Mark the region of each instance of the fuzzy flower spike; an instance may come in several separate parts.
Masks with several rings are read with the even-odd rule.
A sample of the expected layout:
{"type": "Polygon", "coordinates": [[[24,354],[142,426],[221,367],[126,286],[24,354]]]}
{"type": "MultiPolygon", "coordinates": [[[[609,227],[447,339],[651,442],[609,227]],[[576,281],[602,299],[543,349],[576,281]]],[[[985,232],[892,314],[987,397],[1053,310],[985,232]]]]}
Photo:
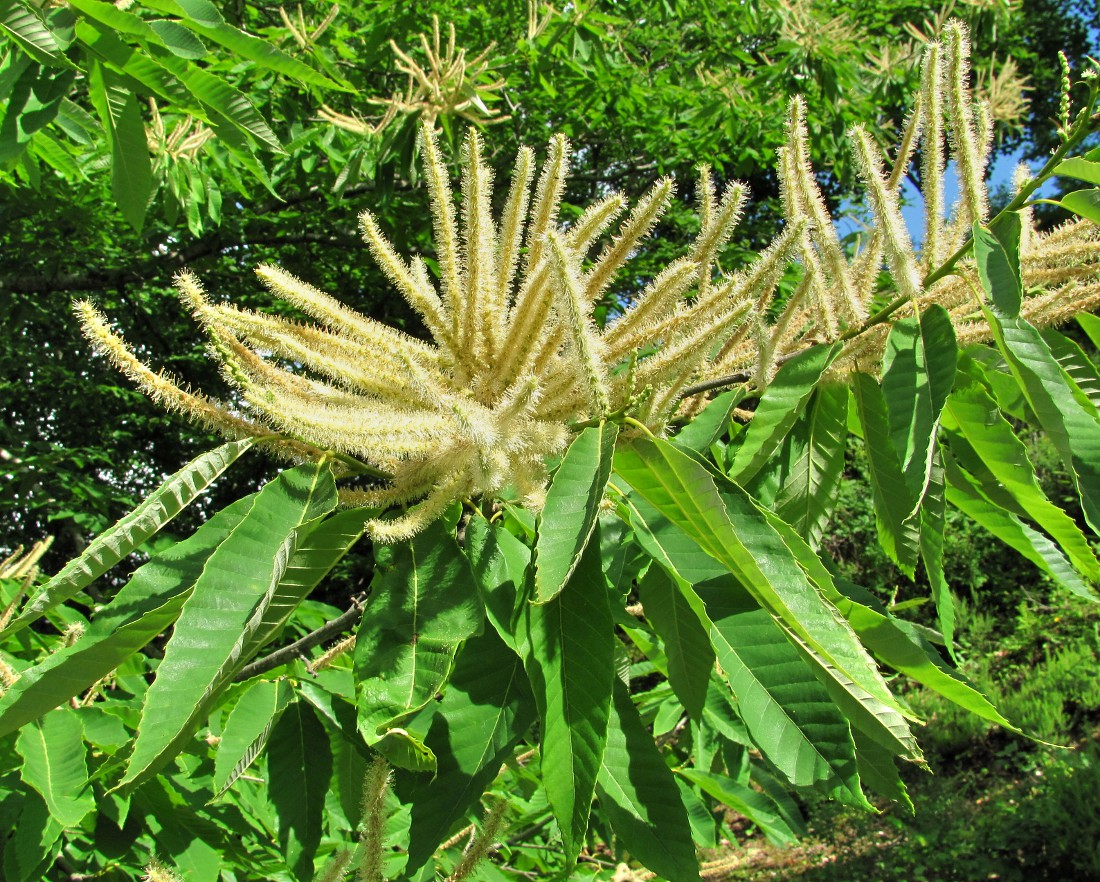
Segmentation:
{"type": "MultiPolygon", "coordinates": [[[[570,227],[559,223],[559,209],[569,166],[569,143],[556,135],[537,176],[533,152],[520,149],[500,218],[491,212],[494,181],[477,132],[468,133],[462,158],[460,210],[456,206],[448,170],[431,127],[421,128],[421,147],[433,220],[438,279],[433,279],[423,259],[399,256],[369,211],[360,220],[374,261],[422,321],[428,340],[420,340],[361,315],[276,266],[256,270],[268,290],[314,320],[308,325],[210,300],[193,274],[178,276],[181,298],[210,335],[212,353],[238,395],[232,404],[211,399],[142,363],[90,304],[77,304],[85,333],[153,399],[231,437],[266,435],[270,447],[296,461],[334,452],[345,477],[370,475],[366,485],[341,489],[343,503],[389,510],[367,525],[374,539],[385,542],[406,540],[437,518],[453,500],[507,494],[537,506],[547,481],[546,458],[561,453],[583,424],[628,417],[659,435],[673,419],[694,413],[708,390],[745,382],[760,393],[783,361],[816,342],[843,340],[847,348],[832,370],[876,369],[891,321],[937,302],[950,310],[962,342],[988,338],[989,331],[971,298],[973,265],[961,258],[969,224],[989,213],[982,174],[989,153],[988,117],[968,91],[968,42],[962,24],[951,23],[944,42],[927,48],[921,89],[892,159],[860,128],[853,132],[853,148],[875,220],[866,246],[854,257],[843,250],[810,164],[804,104],[795,98],[779,167],[786,220],[782,231],[752,264],[727,277],[717,264],[745,203],[744,187],[732,182],[720,194],[708,169],[700,173],[700,233],[683,256],[669,263],[602,328],[594,319],[595,307],[675,197],[671,179],[660,179],[632,208],[615,192],[588,208],[570,227]],[[898,207],[898,189],[919,142],[928,211],[924,253],[916,253],[898,207]],[[947,145],[963,179],[958,202],[949,213],[943,205],[942,182],[947,145]],[[777,307],[778,284],[794,267],[801,280],[777,307]],[[892,307],[871,314],[873,300],[894,296],[892,307]],[[614,236],[605,234],[625,212],[614,236]]],[[[1023,313],[1033,324],[1049,325],[1100,303],[1100,249],[1094,225],[1081,220],[1044,235],[1032,230],[1025,212],[1023,313]]]]}

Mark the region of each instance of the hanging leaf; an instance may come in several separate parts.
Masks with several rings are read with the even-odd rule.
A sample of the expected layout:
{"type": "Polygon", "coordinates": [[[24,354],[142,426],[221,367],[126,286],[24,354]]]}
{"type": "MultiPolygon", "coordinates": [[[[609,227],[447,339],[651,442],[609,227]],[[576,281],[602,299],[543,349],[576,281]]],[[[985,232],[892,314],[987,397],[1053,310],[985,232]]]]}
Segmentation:
{"type": "Polygon", "coordinates": [[[52,816],[46,803],[33,789],[24,794],[20,813],[12,831],[5,843],[3,854],[3,878],[8,882],[40,882],[53,864],[59,848],[63,826],[52,816]]]}
{"type": "Polygon", "coordinates": [[[425,706],[447,684],[460,643],[478,632],[482,626],[482,615],[469,566],[447,527],[438,522],[411,541],[387,548],[388,559],[379,559],[371,596],[358,630],[354,658],[359,729],[369,745],[379,742],[390,728],[399,727],[401,719],[425,706]]]}
{"type": "Polygon", "coordinates": [[[868,457],[877,531],[881,545],[891,559],[910,578],[914,577],[919,548],[919,519],[913,515],[917,505],[910,492],[890,435],[888,415],[882,390],[871,376],[857,372],[853,377],[853,388],[868,457]]]}
{"type": "Polygon", "coordinates": [[[672,774],[639,717],[625,685],[620,681],[615,681],[603,761],[597,779],[596,791],[600,805],[622,845],[646,867],[670,882],[694,882],[700,878],[688,817],[672,774]]]}
{"type": "Polygon", "coordinates": [[[82,554],[46,583],[39,593],[4,631],[4,636],[10,636],[35,620],[50,609],[73,596],[137,548],[167,524],[253,444],[250,440],[230,442],[199,456],[165,481],[140,505],[91,542],[82,554]]]}
{"type": "Polygon", "coordinates": [[[179,750],[202,721],[211,701],[226,685],[250,637],[256,633],[293,553],[298,529],[332,510],[336,503],[336,491],[330,465],[312,463],[283,472],[260,491],[246,517],[210,556],[166,647],[154,681],[146,695],[141,723],[122,785],[132,785],[149,777],[179,750]]]}
{"type": "Polygon", "coordinates": [[[20,776],[24,782],[38,792],[46,802],[51,817],[62,827],[71,827],[80,823],[87,814],[95,809],[95,800],[89,784],[82,724],[72,708],[58,708],[41,719],[25,726],[16,742],[16,751],[24,759],[20,769],[20,776]]]}
{"type": "Polygon", "coordinates": [[[615,635],[608,592],[600,564],[598,530],[583,554],[572,578],[553,600],[543,605],[527,604],[520,626],[520,652],[533,690],[541,721],[542,780],[562,835],[567,865],[573,865],[584,843],[595,784],[606,741],[614,672],[615,635]]]}
{"type": "Polygon", "coordinates": [[[213,778],[214,800],[223,795],[250,766],[263,750],[275,725],[293,697],[293,691],[286,681],[258,681],[252,684],[241,694],[229,715],[219,741],[213,778]]]}
{"type": "Polygon", "coordinates": [[[279,717],[271,733],[267,753],[267,796],[275,812],[279,843],[288,866],[297,879],[308,882],[314,878],[314,859],[322,834],[324,808],[332,773],[332,758],[325,729],[305,700],[295,700],[289,704],[279,717]]]}
{"type": "Polygon", "coordinates": [[[136,98],[119,76],[94,63],[89,76],[90,96],[107,133],[112,153],[111,180],[112,192],[119,208],[126,220],[138,231],[142,229],[153,183],[148,141],[136,98]]]}
{"type": "Polygon", "coordinates": [[[805,443],[789,471],[775,500],[774,509],[784,521],[790,524],[812,545],[818,546],[836,505],[838,487],[843,470],[847,428],[848,391],[846,386],[834,384],[820,384],[815,388],[803,418],[806,422],[805,443]]]}
{"type": "Polygon", "coordinates": [[[778,443],[789,431],[802,412],[812,392],[828,367],[840,353],[842,345],[835,344],[828,346],[815,346],[801,352],[781,367],[763,395],[734,455],[729,470],[730,478],[742,484],[748,482],[771,456],[778,443]]]}
{"type": "Polygon", "coordinates": [[[797,841],[797,837],[781,816],[778,809],[769,797],[724,775],[685,768],[678,773],[709,795],[755,824],[774,845],[790,845],[797,841]]]}
{"type": "Polygon", "coordinates": [[[593,531],[611,470],[618,425],[604,422],[597,426],[585,428],[572,442],[551,480],[544,507],[538,522],[535,549],[535,584],[534,603],[547,603],[561,591],[577,565],[593,531]]]}
{"type": "Polygon", "coordinates": [[[39,62],[53,67],[74,66],[64,55],[55,35],[35,11],[20,0],[0,0],[0,33],[5,34],[30,56],[39,62]]]}
{"type": "Polygon", "coordinates": [[[25,671],[0,699],[0,736],[14,730],[64,703],[107,675],[175,621],[210,555],[246,515],[255,498],[248,496],[217,513],[191,536],[162,552],[138,569],[108,605],[98,612],[85,634],[73,645],[59,648],[34,667],[25,671]]]}
{"type": "Polygon", "coordinates": [[[669,683],[692,719],[700,718],[705,700],[709,673],[714,666],[715,656],[708,639],[708,632],[684,596],[683,592],[663,570],[651,568],[637,586],[647,620],[662,639],[668,660],[669,683]]]}
{"type": "Polygon", "coordinates": [[[944,536],[946,525],[946,490],[941,451],[937,448],[934,453],[928,484],[920,512],[920,553],[936,611],[941,634],[949,654],[954,658],[954,638],[955,624],[954,599],[944,573],[943,561],[944,536]]]}
{"type": "Polygon", "coordinates": [[[440,845],[466,818],[536,716],[533,698],[519,657],[507,647],[493,629],[467,641],[457,659],[453,676],[436,710],[425,743],[438,758],[435,778],[420,774],[399,773],[396,787],[404,802],[411,806],[406,875],[412,875],[429,861],[440,845]]]}
{"type": "Polygon", "coordinates": [[[1013,287],[1015,280],[1002,267],[1013,265],[1013,256],[984,229],[975,225],[975,250],[983,285],[992,300],[992,307],[982,304],[998,348],[1037,418],[1073,476],[1086,520],[1094,532],[1100,533],[1100,425],[1095,407],[1083,406],[1078,396],[1079,390],[1054,357],[1039,332],[1018,314],[1018,287],[1013,287]]]}

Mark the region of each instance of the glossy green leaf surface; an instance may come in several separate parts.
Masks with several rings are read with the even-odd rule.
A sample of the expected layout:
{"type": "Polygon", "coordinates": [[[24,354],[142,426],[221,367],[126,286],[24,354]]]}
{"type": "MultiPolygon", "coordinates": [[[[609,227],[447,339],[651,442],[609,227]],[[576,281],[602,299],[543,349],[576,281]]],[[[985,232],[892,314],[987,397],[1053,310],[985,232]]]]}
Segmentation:
{"type": "Polygon", "coordinates": [[[781,367],[760,400],[753,418],[743,436],[729,469],[730,477],[741,483],[749,481],[770,457],[777,443],[790,429],[801,413],[811,393],[828,367],[840,352],[840,344],[831,346],[814,346],[800,353],[781,367]]]}
{"type": "Polygon", "coordinates": [[[229,715],[219,740],[213,777],[214,799],[222,795],[249,767],[264,749],[274,726],[293,697],[293,692],[287,681],[258,681],[250,685],[240,696],[229,715]]]}
{"type": "Polygon", "coordinates": [[[618,429],[615,424],[605,423],[585,428],[571,443],[550,482],[544,508],[539,518],[535,548],[535,603],[546,603],[561,591],[577,565],[596,524],[600,504],[610,475],[618,429]]]}
{"type": "Polygon", "coordinates": [[[541,720],[542,779],[562,835],[567,862],[572,864],[581,850],[588,825],[591,803],[606,741],[614,675],[615,638],[611,608],[598,553],[599,543],[591,541],[567,585],[550,603],[538,605],[528,603],[520,623],[520,653],[532,687],[541,720]]]}
{"type": "Polygon", "coordinates": [[[0,698],[0,735],[9,732],[59,706],[108,674],[175,621],[210,555],[246,515],[255,500],[250,496],[239,500],[214,516],[191,536],[163,552],[137,570],[112,601],[96,615],[86,633],[73,645],[59,648],[29,670],[0,698]]]}
{"type": "Polygon", "coordinates": [[[38,594],[3,633],[11,634],[26,626],[53,607],[73,596],[133,551],[168,523],[252,445],[251,439],[228,443],[202,454],[170,477],[136,508],[91,542],[81,555],[68,564],[42,588],[38,594]]]}
{"type": "Polygon", "coordinates": [[[411,541],[390,548],[388,560],[380,561],[371,595],[358,630],[354,658],[359,727],[368,744],[375,743],[404,716],[416,711],[432,700],[449,678],[460,643],[482,629],[482,613],[469,564],[446,527],[438,522],[411,541]]]}
{"type": "Polygon", "coordinates": [[[700,877],[687,813],[672,774],[638,715],[625,684],[616,680],[608,727],[607,742],[595,789],[601,806],[623,846],[649,869],[671,882],[693,882],[700,877]]]}
{"type": "Polygon", "coordinates": [[[48,807],[50,815],[62,828],[76,825],[95,808],[94,796],[88,784],[88,774],[82,724],[72,708],[59,708],[23,728],[16,743],[16,750],[23,759],[20,774],[24,782],[40,794],[48,807]]]}
{"type": "Polygon", "coordinates": [[[210,556],[184,608],[146,698],[141,721],[123,785],[146,778],[179,749],[199,724],[211,698],[225,687],[227,675],[236,667],[243,647],[261,625],[263,615],[285,572],[300,528],[331,511],[337,500],[331,469],[327,465],[306,464],[282,473],[259,492],[249,513],[210,556]]]}
{"type": "Polygon", "coordinates": [[[321,839],[324,804],[332,772],[332,758],[326,732],[310,705],[302,700],[295,700],[289,704],[280,716],[271,733],[267,753],[267,794],[275,812],[279,842],[288,865],[297,879],[307,882],[313,879],[314,869],[313,859],[321,839]]]}

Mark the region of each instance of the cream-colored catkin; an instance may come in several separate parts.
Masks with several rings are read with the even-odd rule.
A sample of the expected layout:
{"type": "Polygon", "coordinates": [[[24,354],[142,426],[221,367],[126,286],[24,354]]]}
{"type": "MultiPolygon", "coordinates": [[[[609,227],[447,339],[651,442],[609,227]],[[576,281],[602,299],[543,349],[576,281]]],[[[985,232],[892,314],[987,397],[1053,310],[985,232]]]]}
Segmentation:
{"type": "Polygon", "coordinates": [[[964,26],[959,21],[952,21],[946,27],[946,48],[948,57],[946,77],[949,132],[954,144],[961,194],[960,201],[964,210],[965,227],[976,220],[985,220],[988,213],[988,204],[983,177],[984,173],[983,149],[985,137],[978,127],[974,103],[969,90],[969,39],[964,26]]]}
{"type": "Polygon", "coordinates": [[[383,882],[382,853],[385,818],[385,799],[391,782],[392,772],[391,766],[383,756],[377,756],[371,764],[364,779],[361,801],[361,847],[362,855],[358,871],[358,882],[383,882]]]}
{"type": "Polygon", "coordinates": [[[925,275],[940,264],[946,255],[944,240],[944,186],[943,179],[945,168],[944,145],[944,87],[945,77],[941,44],[933,42],[925,50],[921,74],[921,103],[923,108],[924,124],[921,142],[921,190],[925,211],[925,220],[922,259],[922,268],[925,275]]]}

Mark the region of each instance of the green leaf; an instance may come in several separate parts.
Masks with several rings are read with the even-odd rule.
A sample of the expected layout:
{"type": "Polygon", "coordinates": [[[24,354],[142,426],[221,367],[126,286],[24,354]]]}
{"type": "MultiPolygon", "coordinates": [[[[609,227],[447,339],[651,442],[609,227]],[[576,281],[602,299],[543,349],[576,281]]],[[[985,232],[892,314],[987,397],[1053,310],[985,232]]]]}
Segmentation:
{"type": "Polygon", "coordinates": [[[882,390],[871,376],[857,372],[853,377],[853,392],[855,396],[869,462],[877,532],[882,546],[888,555],[911,579],[914,575],[919,549],[919,518],[912,516],[918,504],[912,497],[890,434],[886,405],[882,390]]]}
{"type": "Polygon", "coordinates": [[[467,523],[464,550],[469,561],[487,617],[501,638],[514,652],[517,648],[514,621],[518,608],[517,596],[524,589],[532,550],[498,524],[490,524],[486,519],[475,515],[467,523]]]}
{"type": "Polygon", "coordinates": [[[50,609],[73,596],[137,548],[169,522],[252,445],[252,440],[230,442],[199,456],[169,478],[135,509],[90,543],[83,553],[49,581],[2,634],[9,636],[29,624],[50,609]]]}
{"type": "Polygon", "coordinates": [[[1056,175],[1071,177],[1095,184],[1100,184],[1100,162],[1091,161],[1082,157],[1072,157],[1063,161],[1053,170],[1056,175]]]}
{"type": "Polygon", "coordinates": [[[110,603],[97,614],[84,635],[73,645],[57,649],[36,666],[25,671],[0,699],[0,735],[10,732],[69,700],[108,674],[175,621],[210,555],[243,518],[254,502],[250,495],[217,513],[190,537],[172,546],[138,569],[110,603]]]}
{"type": "Polygon", "coordinates": [[[1100,348],[1100,317],[1087,313],[1083,313],[1075,317],[1077,322],[1087,335],[1095,348],[1100,348]]]}
{"type": "Polygon", "coordinates": [[[448,681],[460,643],[482,629],[482,614],[469,566],[448,529],[438,522],[412,541],[388,548],[389,560],[379,560],[370,598],[358,630],[354,658],[359,728],[368,744],[375,744],[404,717],[424,707],[448,681]]]}
{"type": "Polygon", "coordinates": [[[770,457],[778,443],[790,430],[802,412],[813,390],[829,366],[841,351],[841,344],[815,346],[803,351],[782,366],[760,400],[752,420],[742,437],[742,442],[735,452],[729,471],[730,477],[742,484],[751,479],[770,457]]]}
{"type": "Polygon", "coordinates": [[[295,700],[286,707],[271,733],[267,753],[267,796],[275,812],[279,843],[287,863],[297,879],[307,882],[313,878],[314,858],[322,836],[323,814],[332,772],[332,756],[326,731],[309,704],[301,700],[295,700]]]}
{"type": "Polygon", "coordinates": [[[974,249],[982,285],[991,296],[998,310],[1006,317],[1015,318],[1019,316],[1022,300],[1022,287],[1019,263],[1019,237],[1006,248],[997,235],[979,223],[975,223],[973,229],[974,249]]]}
{"type": "Polygon", "coordinates": [[[943,307],[933,303],[918,319],[903,319],[894,324],[887,339],[881,387],[887,410],[891,440],[900,460],[903,475],[915,509],[920,505],[929,479],[940,412],[954,382],[956,370],[957,345],[950,317],[943,307]]]}
{"type": "Polygon", "coordinates": [[[835,506],[838,488],[843,469],[847,427],[848,391],[846,385],[822,384],[815,388],[803,418],[806,422],[805,443],[782,485],[775,501],[774,509],[784,521],[790,524],[815,548],[820,542],[835,506]]]}
{"type": "Polygon", "coordinates": [[[571,579],[553,601],[542,605],[527,604],[520,625],[520,653],[532,687],[541,720],[542,779],[562,835],[567,865],[572,865],[583,846],[595,784],[605,747],[614,676],[615,636],[608,591],[600,564],[598,534],[586,549],[571,579]]]}
{"type": "Polygon", "coordinates": [[[165,54],[160,60],[162,65],[172,72],[196,99],[223,117],[243,133],[257,140],[268,149],[278,153],[285,152],[277,136],[245,94],[219,77],[182,59],[165,54]]]}
{"type": "Polygon", "coordinates": [[[547,603],[561,591],[577,565],[595,527],[600,506],[611,470],[618,427],[611,423],[602,423],[598,426],[585,428],[572,442],[551,480],[544,507],[538,522],[535,549],[534,602],[547,603]]]}
{"type": "Polygon", "coordinates": [[[914,813],[914,807],[905,785],[900,776],[892,753],[888,750],[861,733],[855,731],[854,735],[857,747],[857,762],[861,781],[873,791],[906,807],[910,813],[914,813]]]}
{"type": "Polygon", "coordinates": [[[0,33],[5,34],[30,56],[41,63],[55,67],[73,65],[65,56],[55,35],[34,10],[19,0],[1,0],[0,5],[0,33]]]}
{"type": "Polygon", "coordinates": [[[724,775],[684,768],[679,770],[680,775],[723,804],[755,824],[771,842],[777,845],[790,845],[797,841],[797,836],[782,817],[777,807],[769,797],[724,775]]]}
{"type": "Polygon", "coordinates": [[[117,74],[106,70],[100,64],[93,64],[89,78],[90,96],[107,133],[112,152],[112,194],[125,219],[138,231],[142,229],[153,182],[148,141],[136,98],[117,74]]]}
{"type": "Polygon", "coordinates": [[[263,611],[262,620],[244,645],[239,662],[241,667],[281,633],[286,623],[298,606],[328,574],[365,533],[365,524],[378,512],[374,509],[356,508],[337,511],[314,525],[304,525],[296,538],[294,553],[286,567],[278,586],[263,611]]]}
{"type": "Polygon", "coordinates": [[[69,5],[85,16],[105,26],[111,30],[119,33],[137,37],[144,40],[158,41],[158,36],[149,23],[137,15],[119,8],[102,0],[74,0],[69,5]]]}
{"type": "Polygon", "coordinates": [[[699,719],[705,703],[709,673],[714,666],[715,656],[708,639],[708,632],[678,586],[662,569],[651,568],[637,586],[647,620],[661,638],[668,660],[668,672],[669,682],[684,708],[693,719],[699,719]]]}
{"type": "Polygon", "coordinates": [[[679,446],[700,452],[706,451],[725,431],[735,408],[745,396],[745,387],[740,387],[721,393],[708,403],[703,410],[682,427],[671,440],[679,446]]]}
{"type": "Polygon", "coordinates": [[[50,815],[63,827],[71,827],[80,823],[85,816],[95,808],[95,799],[88,782],[88,774],[82,724],[72,708],[59,708],[23,728],[16,743],[16,751],[24,760],[19,772],[22,780],[40,794],[48,806],[50,815]]]}
{"type": "MultiPolygon", "coordinates": [[[[637,499],[628,513],[638,541],[676,583],[708,633],[724,678],[737,699],[739,714],[755,744],[789,781],[797,786],[825,786],[836,798],[863,806],[863,799],[855,774],[854,750],[848,725],[820,683],[779,626],[740,585],[733,581],[725,568],[702,550],[683,530],[655,511],[644,499],[637,499]]],[[[732,711],[709,683],[705,713],[707,721],[734,741],[742,740],[740,721],[724,720],[732,711]]]]}
{"type": "Polygon", "coordinates": [[[148,22],[148,27],[159,37],[159,42],[177,57],[194,60],[205,58],[208,53],[204,44],[189,30],[177,22],[169,20],[153,20],[148,22]]]}
{"type": "Polygon", "coordinates": [[[830,687],[837,687],[896,736],[900,748],[914,758],[920,752],[904,724],[903,713],[854,633],[838,612],[808,581],[798,561],[768,518],[773,516],[758,507],[737,485],[724,481],[721,495],[707,469],[665,441],[638,439],[616,454],[616,470],[643,498],[695,540],[704,551],[724,565],[761,606],[777,620],[797,647],[820,665],[830,687]]]}
{"type": "Polygon", "coordinates": [[[1071,389],[1081,405],[1087,409],[1100,409],[1100,373],[1081,347],[1077,342],[1053,329],[1047,328],[1042,331],[1041,335],[1060,365],[1073,382],[1071,389]]]}
{"type": "Polygon", "coordinates": [[[454,672],[431,723],[425,742],[438,758],[436,776],[429,780],[428,776],[399,772],[396,786],[403,802],[411,805],[406,875],[411,875],[429,861],[445,838],[452,834],[478,802],[480,796],[500,771],[501,764],[510,757],[515,744],[536,719],[535,703],[520,660],[492,628],[466,642],[456,661],[454,672]]]}
{"type": "Polygon", "coordinates": [[[927,488],[920,512],[920,553],[936,610],[941,634],[949,653],[954,659],[954,639],[955,623],[954,598],[944,575],[943,564],[944,533],[946,526],[946,493],[941,451],[937,448],[934,455],[927,488]]]}
{"type": "Polygon", "coordinates": [[[1040,424],[1050,438],[1072,475],[1080,497],[1085,518],[1094,532],[1100,533],[1100,429],[1096,408],[1082,405],[1077,387],[1062,368],[1037,330],[1025,320],[1006,308],[1011,306],[1011,282],[995,269],[1009,260],[999,242],[988,243],[977,254],[982,282],[993,301],[992,309],[984,304],[983,309],[993,331],[996,344],[1040,424]]]}
{"type": "Polygon", "coordinates": [[[21,812],[12,832],[5,842],[3,857],[3,877],[6,882],[40,882],[51,865],[58,850],[63,827],[52,816],[46,803],[33,789],[24,795],[21,812]]]}
{"type": "Polygon", "coordinates": [[[1025,446],[1016,435],[1010,423],[1003,417],[997,404],[978,382],[960,377],[960,385],[948,400],[944,416],[944,427],[960,434],[966,441],[966,445],[952,444],[952,451],[962,466],[979,478],[978,466],[990,476],[984,483],[987,493],[1005,493],[1019,508],[1017,514],[1026,513],[1058,543],[1080,573],[1093,582],[1100,582],[1100,567],[1086,537],[1066,513],[1047,498],[1039,483],[1025,446]]]}
{"type": "Polygon", "coordinates": [[[1065,195],[1056,203],[1070,212],[1100,225],[1100,188],[1091,188],[1072,192],[1065,195]]]}
{"type": "Polygon", "coordinates": [[[597,779],[596,791],[600,806],[625,849],[649,869],[670,882],[693,882],[700,877],[688,817],[673,776],[639,717],[625,685],[616,679],[603,761],[597,779]]]}
{"type": "Polygon", "coordinates": [[[257,681],[249,685],[241,695],[226,721],[218,746],[213,777],[214,800],[226,792],[256,759],[265,747],[274,726],[293,697],[293,691],[286,681],[257,681]]]}
{"type": "Polygon", "coordinates": [[[284,472],[260,490],[249,513],[210,557],[184,608],[146,697],[142,717],[123,785],[131,785],[148,777],[179,750],[201,722],[210,705],[239,666],[242,649],[258,629],[291,559],[299,528],[331,511],[337,501],[331,467],[313,462],[284,472]]]}
{"type": "Polygon", "coordinates": [[[947,483],[946,500],[1048,574],[1058,583],[1073,593],[1090,600],[1094,599],[1093,593],[1060,550],[1047,536],[1025,524],[1014,514],[994,504],[982,491],[980,483],[960,467],[948,452],[944,450],[944,464],[947,483]]]}
{"type": "Polygon", "coordinates": [[[326,89],[345,90],[343,86],[284,52],[270,42],[251,35],[223,22],[215,24],[188,20],[183,23],[194,32],[228,49],[236,55],[277,73],[289,80],[326,89]]]}

